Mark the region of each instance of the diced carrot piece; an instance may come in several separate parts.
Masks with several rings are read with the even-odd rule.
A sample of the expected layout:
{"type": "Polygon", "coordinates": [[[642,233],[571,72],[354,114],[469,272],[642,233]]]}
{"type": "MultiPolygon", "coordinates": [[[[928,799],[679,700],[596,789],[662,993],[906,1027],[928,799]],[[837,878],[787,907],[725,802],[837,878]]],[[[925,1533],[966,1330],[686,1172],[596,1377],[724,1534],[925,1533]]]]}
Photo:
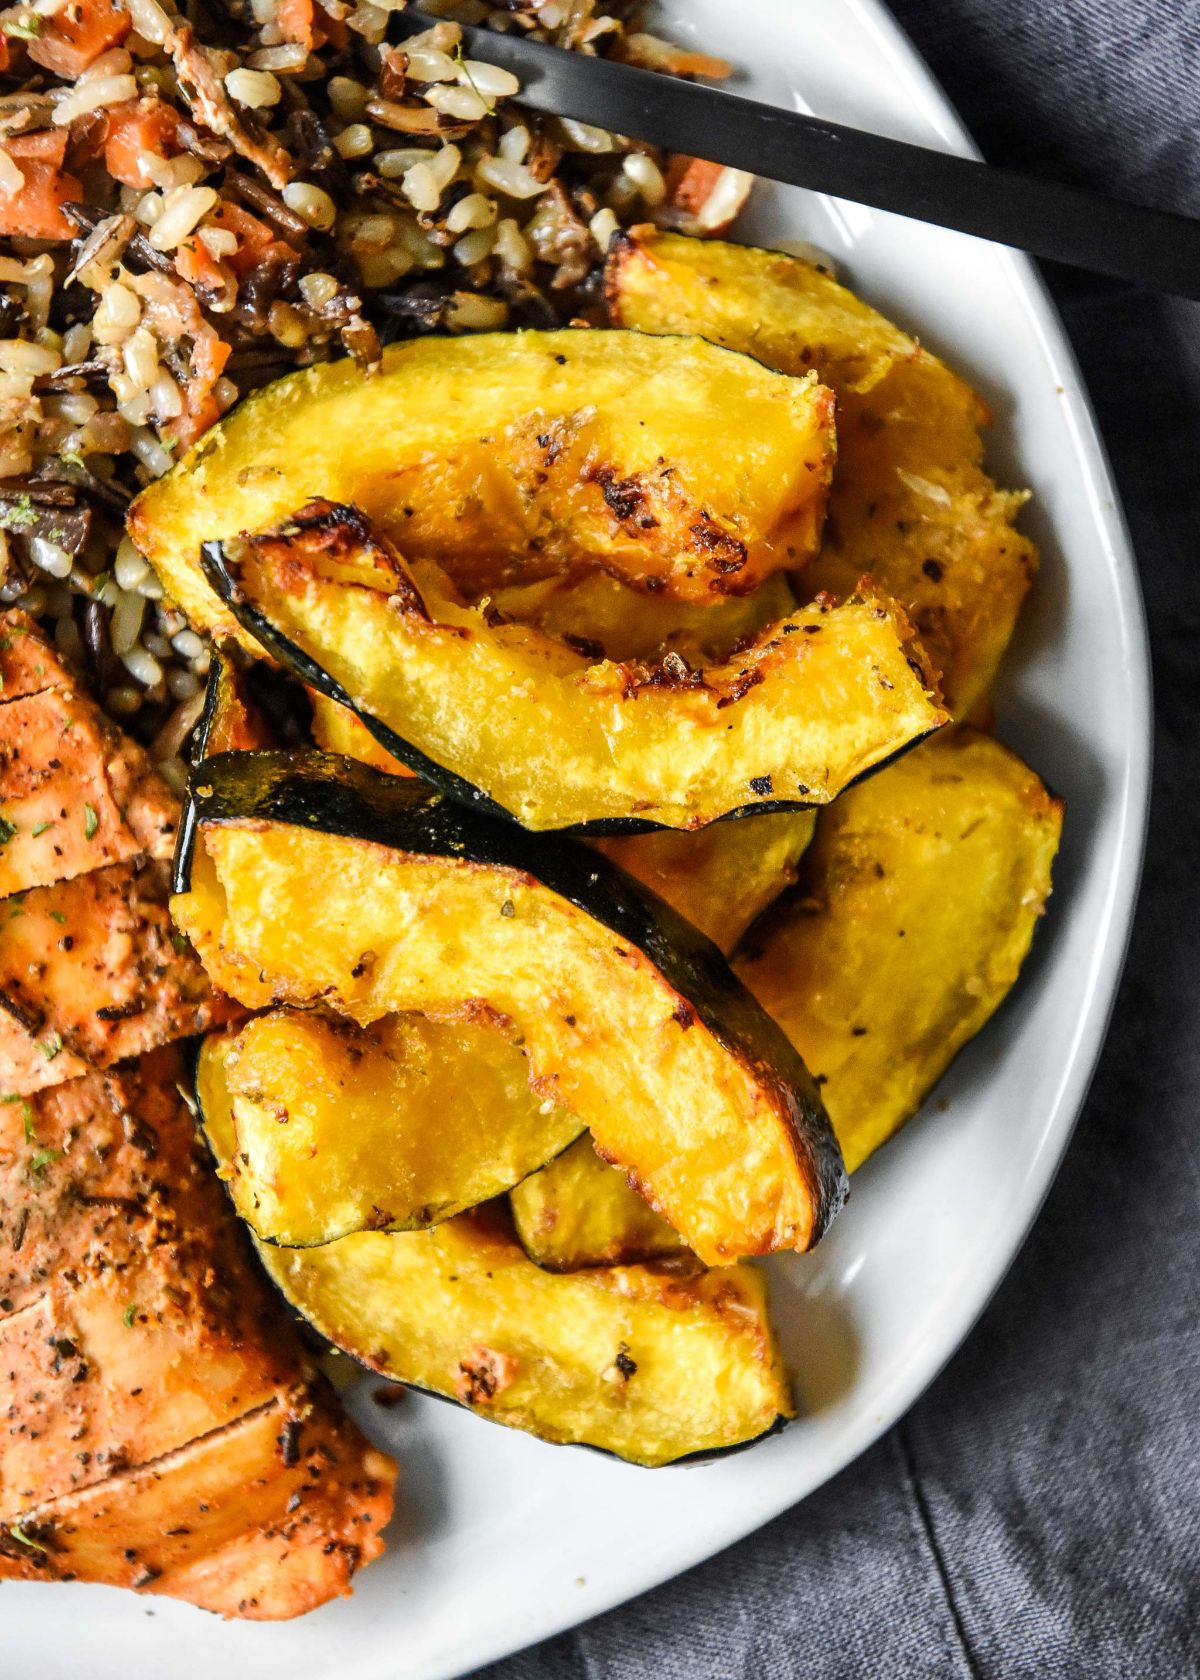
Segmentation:
{"type": "Polygon", "coordinates": [[[187,283],[214,291],[220,291],[226,279],[217,260],[199,238],[194,235],[180,243],[173,254],[176,273],[187,283]]]}
{"type": "Polygon", "coordinates": [[[238,240],[238,248],[225,259],[229,267],[239,278],[254,268],[275,244],[283,245],[290,255],[291,251],[265,223],[241,206],[228,202],[221,202],[213,211],[207,220],[209,225],[233,234],[238,240]]]}
{"type": "Polygon", "coordinates": [[[75,79],[104,52],[122,42],[132,26],[129,13],[114,0],[67,0],[67,4],[55,15],[43,19],[40,34],[28,44],[29,56],[38,64],[67,79],[75,79]]]}
{"type": "Polygon", "coordinates": [[[680,219],[676,224],[693,235],[714,234],[726,230],[743,208],[753,183],[753,177],[744,171],[677,153],[671,160],[666,179],[668,206],[678,213],[680,219]]]}
{"type": "Polygon", "coordinates": [[[180,118],[174,109],[156,97],[146,97],[111,108],[106,114],[104,149],[105,164],[109,174],[125,185],[145,190],[155,185],[142,163],[142,154],[149,152],[169,158],[180,152],[177,135],[180,118]]]}
{"type": "Polygon", "coordinates": [[[314,0],[278,0],[276,19],[277,25],[286,41],[302,45],[311,50],[314,43],[314,0]]]}
{"type": "Polygon", "coordinates": [[[315,25],[314,34],[314,46],[318,48],[327,44],[339,51],[344,50],[350,40],[350,32],[347,24],[343,19],[335,18],[318,3],[314,10],[315,25]]]}
{"type": "Polygon", "coordinates": [[[4,142],[4,148],[21,173],[24,185],[8,195],[0,194],[0,235],[41,239],[71,239],[78,231],[60,209],[64,201],[82,198],[82,186],[77,178],[62,171],[69,132],[64,128],[11,137],[4,142]]]}
{"type": "Polygon", "coordinates": [[[180,446],[187,447],[206,431],[220,416],[220,409],[213,392],[216,383],[231,352],[230,346],[214,335],[197,338],[193,346],[190,372],[185,389],[185,412],[171,424],[170,431],[180,446]]]}

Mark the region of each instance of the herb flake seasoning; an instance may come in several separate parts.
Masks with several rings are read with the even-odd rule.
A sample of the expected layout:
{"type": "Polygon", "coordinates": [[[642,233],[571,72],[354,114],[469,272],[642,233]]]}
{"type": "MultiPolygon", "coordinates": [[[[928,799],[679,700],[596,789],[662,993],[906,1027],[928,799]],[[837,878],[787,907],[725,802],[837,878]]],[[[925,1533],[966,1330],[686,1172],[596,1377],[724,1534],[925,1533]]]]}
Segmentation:
{"type": "Polygon", "coordinates": [[[28,1171],[34,1175],[39,1174],[50,1164],[61,1158],[62,1152],[51,1148],[42,1148],[31,1158],[28,1171]]]}
{"type": "Polygon", "coordinates": [[[47,1063],[53,1061],[61,1052],[63,1048],[63,1041],[60,1033],[54,1030],[40,1046],[47,1063]]]}
{"type": "Polygon", "coordinates": [[[0,815],[0,845],[3,845],[15,837],[18,831],[17,826],[0,815]]]}
{"type": "Polygon", "coordinates": [[[137,1303],[130,1303],[124,1311],[122,1321],[125,1328],[128,1329],[133,1327],[136,1314],[138,1310],[137,1303]]]}
{"type": "Polygon", "coordinates": [[[9,1533],[17,1542],[26,1547],[39,1553],[46,1554],[48,1548],[30,1536],[19,1523],[10,1526],[9,1533]]]}
{"type": "Polygon", "coordinates": [[[89,841],[93,839],[99,827],[99,819],[93,806],[89,803],[84,804],[84,838],[89,841]]]}

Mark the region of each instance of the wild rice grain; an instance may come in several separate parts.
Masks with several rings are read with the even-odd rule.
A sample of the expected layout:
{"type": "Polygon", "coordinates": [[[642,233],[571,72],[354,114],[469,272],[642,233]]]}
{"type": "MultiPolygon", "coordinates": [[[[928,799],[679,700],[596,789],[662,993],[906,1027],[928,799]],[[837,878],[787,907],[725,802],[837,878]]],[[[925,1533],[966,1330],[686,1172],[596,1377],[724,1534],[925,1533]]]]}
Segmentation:
{"type": "Polygon", "coordinates": [[[506,196],[522,200],[536,197],[545,191],[551,183],[538,180],[526,166],[503,158],[485,157],[476,165],[475,176],[481,186],[488,187],[506,196]]]}
{"type": "Polygon", "coordinates": [[[149,234],[149,242],[155,249],[165,252],[173,251],[195,229],[198,224],[218,203],[218,195],[213,188],[184,186],[174,190],[166,196],[161,213],[156,219],[149,234]]]}
{"type": "Polygon", "coordinates": [[[304,300],[309,306],[318,309],[331,302],[337,296],[339,288],[337,280],[331,275],[322,271],[317,271],[302,277],[299,283],[299,289],[304,300]]]}
{"type": "Polygon", "coordinates": [[[133,650],[140,634],[146,606],[146,600],[143,594],[122,589],[118,594],[112,609],[110,632],[114,653],[122,658],[133,650]]]}
{"type": "Polygon", "coordinates": [[[57,126],[68,126],[78,118],[87,115],[96,110],[121,104],[136,98],[139,90],[133,75],[123,74],[99,78],[92,82],[81,83],[55,104],[52,121],[57,126]]]}
{"type": "Polygon", "coordinates": [[[282,196],[287,207],[317,231],[328,231],[334,224],[337,214],[336,207],[330,195],[322,189],[308,182],[294,181],[284,187],[282,196]]]}
{"type": "Polygon", "coordinates": [[[623,162],[623,173],[633,184],[648,207],[654,208],[662,203],[666,195],[666,185],[661,171],[653,159],[644,153],[633,152],[627,155],[623,162]]]}
{"type": "Polygon", "coordinates": [[[368,91],[362,83],[344,76],[335,76],[329,79],[327,92],[333,111],[342,121],[353,122],[361,119],[366,110],[368,91]]]}
{"type": "Polygon", "coordinates": [[[351,160],[368,156],[374,148],[374,136],[370,126],[361,122],[350,123],[334,140],[333,144],[339,155],[344,159],[351,160]]]}
{"type": "Polygon", "coordinates": [[[408,170],[401,179],[401,188],[406,198],[419,212],[430,213],[436,210],[440,202],[441,191],[429,163],[423,160],[408,170]]]}
{"type": "Polygon", "coordinates": [[[70,554],[60,546],[38,536],[32,536],[29,543],[30,555],[33,561],[42,571],[55,578],[67,578],[72,570],[72,560],[70,554]]]}
{"type": "Polygon", "coordinates": [[[231,97],[239,103],[252,109],[268,109],[278,104],[282,96],[282,87],[276,76],[270,70],[255,70],[238,67],[226,75],[224,85],[231,97]]]}
{"type": "Polygon", "coordinates": [[[425,84],[452,83],[458,80],[459,68],[449,55],[434,48],[418,48],[408,52],[405,76],[411,80],[425,84]]]}
{"type": "Polygon", "coordinates": [[[164,674],[161,666],[156,658],[144,647],[134,647],[121,656],[123,665],[132,677],[145,688],[152,688],[162,682],[164,674]]]}
{"type": "Polygon", "coordinates": [[[464,59],[457,66],[459,80],[484,98],[492,100],[514,96],[519,92],[520,84],[518,77],[498,66],[474,59],[464,59]]]}
{"type": "Polygon", "coordinates": [[[126,537],[121,540],[115,559],[113,569],[116,582],[120,589],[126,591],[133,590],[149,575],[150,569],[148,563],[134,546],[130,539],[126,537]]]}
{"type": "Polygon", "coordinates": [[[429,87],[425,95],[427,102],[442,115],[465,122],[479,121],[489,114],[489,104],[480,94],[466,86],[437,84],[429,87]]]}
{"type": "Polygon", "coordinates": [[[498,209],[495,201],[479,193],[471,193],[452,206],[446,218],[446,229],[453,234],[465,233],[473,229],[488,229],[497,221],[498,209]]]}

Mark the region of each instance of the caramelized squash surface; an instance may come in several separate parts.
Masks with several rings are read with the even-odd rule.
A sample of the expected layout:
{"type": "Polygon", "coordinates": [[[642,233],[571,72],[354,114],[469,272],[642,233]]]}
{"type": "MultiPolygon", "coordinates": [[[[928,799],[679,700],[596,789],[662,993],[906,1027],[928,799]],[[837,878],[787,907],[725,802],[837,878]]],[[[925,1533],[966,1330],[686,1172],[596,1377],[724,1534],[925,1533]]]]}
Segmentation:
{"type": "Polygon", "coordinates": [[[587,1443],[649,1467],[742,1444],[770,1430],[793,1410],[767,1318],[763,1277],[752,1267],[740,1266],[683,1275],[636,1265],[557,1275],[533,1265],[496,1211],[488,1208],[450,1220],[428,1231],[404,1234],[365,1233],[313,1250],[266,1249],[263,1262],[286,1295],[326,1337],[378,1372],[456,1400],[483,1416],[553,1441],[587,1443]]]}
{"type": "Polygon", "coordinates": [[[506,1018],[524,1039],[536,1092],[588,1124],[602,1153],[618,1162],[707,1262],[812,1244],[841,1202],[841,1167],[803,1063],[729,971],[714,946],[590,850],[471,814],[416,783],[321,755],[254,754],[219,756],[197,770],[190,817],[192,852],[182,858],[172,910],[218,981],[248,1005],[322,1001],[365,1026],[391,1013],[413,1011],[451,1022],[485,1009],[506,1018]]]}
{"type": "Polygon", "coordinates": [[[843,798],[819,820],[794,902],[762,930],[760,947],[738,963],[738,971],[823,1081],[823,1094],[850,1171],[860,1164],[910,1116],[965,1042],[978,1032],[1014,984],[1048,898],[1063,809],[1019,758],[991,738],[960,729],[929,742],[843,798]]]}
{"type": "Polygon", "coordinates": [[[207,1039],[200,1053],[196,1088],[202,1117],[227,1106],[234,1130],[228,1153],[217,1148],[218,1165],[238,1211],[260,1238],[289,1246],[310,1246],[363,1229],[403,1230],[428,1226],[507,1190],[568,1146],[581,1130],[580,1123],[530,1090],[528,1061],[498,1020],[431,1021],[415,1015],[386,1017],[365,1028],[312,1011],[278,1010],[250,1021],[235,1034],[207,1039]]]}
{"type": "Polygon", "coordinates": [[[279,380],[245,400],[133,504],[129,529],[171,595],[196,626],[237,636],[239,627],[206,585],[198,567],[201,543],[264,527],[316,495],[360,505],[409,554],[443,563],[471,599],[505,580],[599,567],[698,601],[750,590],[765,576],[812,552],[819,532],[834,449],[832,397],[813,380],[788,378],[694,338],[659,344],[639,335],[593,330],[427,337],[387,347],[381,373],[365,377],[350,360],[327,362],[279,380]]]}
{"type": "Polygon", "coordinates": [[[417,772],[460,799],[487,797],[494,807],[532,828],[574,828],[631,821],[693,829],[733,811],[783,802],[816,805],[944,720],[904,616],[882,600],[855,598],[834,609],[821,602],[769,627],[729,663],[692,674],[681,661],[648,667],[598,663],[527,625],[493,623],[487,611],[456,605],[435,569],[414,573],[353,509],[314,503],[272,532],[205,552],[210,575],[263,645],[304,679],[358,712],[384,746],[417,772]]]}
{"type": "Polygon", "coordinates": [[[1026,496],[999,490],[983,469],[980,429],[989,419],[987,408],[962,378],[820,269],[780,253],[642,228],[616,243],[606,273],[612,319],[650,333],[695,332],[793,375],[814,369],[837,394],[838,456],[822,547],[804,573],[803,592],[849,593],[865,574],[909,613],[956,717],[970,715],[983,705],[1036,567],[1036,550],[1012,523],[1026,496]]]}

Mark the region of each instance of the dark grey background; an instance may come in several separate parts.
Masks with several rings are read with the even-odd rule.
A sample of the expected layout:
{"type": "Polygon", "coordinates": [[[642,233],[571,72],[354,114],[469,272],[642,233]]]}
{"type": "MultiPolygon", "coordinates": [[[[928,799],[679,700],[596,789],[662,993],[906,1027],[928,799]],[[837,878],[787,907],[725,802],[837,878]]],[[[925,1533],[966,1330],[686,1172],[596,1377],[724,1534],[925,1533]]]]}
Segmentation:
{"type": "MultiPolygon", "coordinates": [[[[877,1447],[825,1488],[750,1539],[653,1594],[481,1674],[488,1680],[773,1680],[794,1676],[844,1680],[1103,1680],[1200,1674],[1200,1288],[1200,308],[1059,270],[1046,269],[1092,395],[1129,518],[1149,611],[1156,684],[1155,792],[1143,895],[1114,1023],[1090,1098],[1063,1168],[1030,1240],[984,1319],[935,1386],[877,1447]]],[[[891,0],[989,158],[1200,214],[1200,4],[1195,0],[891,0]]]]}

